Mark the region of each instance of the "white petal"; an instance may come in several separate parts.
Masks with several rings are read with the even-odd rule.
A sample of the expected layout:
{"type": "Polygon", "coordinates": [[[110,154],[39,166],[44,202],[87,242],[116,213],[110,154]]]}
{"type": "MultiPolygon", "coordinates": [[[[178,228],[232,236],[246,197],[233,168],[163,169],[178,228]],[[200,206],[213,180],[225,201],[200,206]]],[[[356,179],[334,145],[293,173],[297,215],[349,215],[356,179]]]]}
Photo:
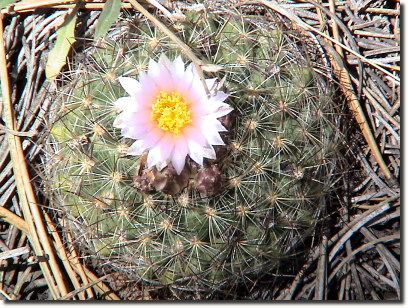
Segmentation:
{"type": "Polygon", "coordinates": [[[173,64],[175,69],[175,74],[179,76],[181,76],[185,71],[185,66],[183,61],[180,55],[174,60],[173,64]]]}
{"type": "Polygon", "coordinates": [[[206,141],[205,137],[201,131],[196,127],[192,125],[189,125],[185,127],[184,126],[183,133],[187,140],[192,140],[203,147],[206,143],[206,141]]]}
{"type": "Polygon", "coordinates": [[[120,98],[114,102],[112,103],[116,106],[115,107],[121,110],[125,110],[131,112],[136,112],[138,109],[138,105],[136,101],[136,100],[131,97],[122,97],[120,98]]]}
{"type": "Polygon", "coordinates": [[[190,63],[187,67],[185,71],[187,73],[188,73],[190,78],[192,79],[196,79],[197,79],[197,77],[200,82],[199,75],[195,66],[194,63],[190,63]]]}
{"type": "Polygon", "coordinates": [[[127,154],[130,155],[140,155],[147,149],[142,146],[142,140],[138,140],[132,144],[128,149],[127,154]]]}
{"type": "Polygon", "coordinates": [[[210,159],[214,159],[216,158],[216,154],[214,149],[211,145],[208,147],[204,147],[202,148],[203,152],[203,156],[206,158],[210,159]]]}
{"type": "Polygon", "coordinates": [[[203,158],[202,151],[202,147],[200,146],[196,143],[194,141],[188,140],[189,155],[197,164],[202,165],[203,165],[203,158]]]}
{"type": "Polygon", "coordinates": [[[125,127],[126,125],[126,115],[123,113],[122,113],[118,115],[115,119],[113,123],[113,126],[119,128],[125,127]]]}
{"type": "Polygon", "coordinates": [[[225,101],[225,100],[229,95],[225,93],[222,91],[218,91],[215,95],[211,97],[211,100],[221,102],[225,101]]]}
{"type": "Polygon", "coordinates": [[[149,131],[142,140],[143,140],[143,145],[147,150],[147,148],[151,148],[158,144],[164,135],[164,131],[163,131],[159,128],[155,127],[149,131]]]}
{"type": "Polygon", "coordinates": [[[158,76],[160,73],[160,67],[158,63],[157,63],[152,59],[149,60],[148,71],[148,75],[151,76],[158,76]]]}
{"type": "Polygon", "coordinates": [[[173,73],[172,78],[174,85],[174,89],[179,92],[187,94],[189,96],[189,100],[193,101],[196,99],[197,95],[195,95],[195,93],[192,89],[192,79],[187,77],[186,78],[186,73],[182,72],[179,74],[174,74],[173,73]]]}
{"type": "Polygon", "coordinates": [[[154,76],[151,80],[157,85],[157,89],[161,91],[168,92],[170,92],[174,90],[174,83],[172,74],[166,69],[162,66],[158,76],[154,76]]]}
{"type": "Polygon", "coordinates": [[[206,138],[209,144],[214,145],[225,145],[217,130],[212,126],[208,125],[204,125],[202,129],[202,132],[206,138]]]}
{"type": "Polygon", "coordinates": [[[174,149],[171,159],[173,166],[176,170],[178,174],[180,174],[185,166],[185,162],[188,151],[188,147],[187,142],[185,136],[181,135],[178,138],[176,143],[174,149]]]}
{"type": "Polygon", "coordinates": [[[220,103],[220,105],[217,109],[217,110],[211,113],[212,116],[216,118],[219,118],[230,113],[233,109],[233,108],[229,106],[230,105],[224,103],[220,103]]]}
{"type": "Polygon", "coordinates": [[[206,83],[208,88],[210,91],[213,90],[215,82],[216,82],[217,78],[209,78],[211,79],[206,79],[206,83]]]}
{"type": "Polygon", "coordinates": [[[214,118],[219,118],[229,113],[234,110],[231,106],[225,103],[214,103],[214,101],[211,105],[209,104],[205,105],[207,114],[212,116],[214,118]]]}
{"type": "Polygon", "coordinates": [[[193,86],[194,77],[194,73],[192,71],[192,64],[189,64],[183,73],[180,69],[179,74],[174,74],[173,79],[178,83],[177,87],[186,91],[190,91],[196,92],[193,86]]]}
{"type": "Polygon", "coordinates": [[[159,145],[157,145],[148,151],[147,164],[148,168],[150,168],[152,167],[158,163],[164,161],[162,158],[162,153],[161,149],[159,145]]]}
{"type": "Polygon", "coordinates": [[[168,163],[167,159],[166,161],[162,161],[157,163],[156,166],[156,167],[158,171],[162,171],[168,164],[168,163]]]}
{"type": "Polygon", "coordinates": [[[186,159],[186,155],[181,155],[174,153],[171,159],[172,164],[175,169],[178,175],[179,174],[180,174],[184,168],[186,159]]]}
{"type": "Polygon", "coordinates": [[[147,125],[151,122],[149,113],[145,111],[135,112],[127,112],[125,111],[120,114],[117,117],[113,123],[114,127],[121,128],[129,127],[134,126],[147,125]]]}
{"type": "Polygon", "coordinates": [[[119,77],[119,81],[122,86],[129,95],[133,96],[138,92],[141,90],[141,84],[136,80],[132,78],[126,77],[119,77]]]}
{"type": "Polygon", "coordinates": [[[172,153],[174,148],[174,144],[173,137],[169,134],[165,134],[160,140],[149,152],[147,159],[147,164],[149,168],[153,166],[162,161],[166,161],[172,153]]]}
{"type": "Polygon", "coordinates": [[[163,66],[170,72],[174,71],[173,64],[165,54],[161,54],[161,55],[158,62],[159,66],[163,66]]]}
{"type": "Polygon", "coordinates": [[[146,134],[149,130],[151,128],[147,125],[139,125],[137,126],[126,126],[122,128],[121,132],[122,136],[133,139],[142,139],[146,134]]]}
{"type": "MultiPolygon", "coordinates": [[[[203,82],[200,78],[198,74],[199,73],[193,73],[194,75],[193,81],[191,87],[191,89],[197,93],[199,97],[203,98],[207,98],[208,96],[208,95],[204,86],[203,82]]],[[[193,72],[197,72],[195,68],[195,66],[192,70],[193,72]]]]}
{"type": "Polygon", "coordinates": [[[228,96],[227,94],[221,91],[218,91],[217,94],[211,97],[206,101],[204,105],[209,115],[214,113],[216,117],[220,117],[227,114],[233,110],[233,108],[229,105],[223,102],[228,96]]]}
{"type": "Polygon", "coordinates": [[[216,120],[215,120],[211,123],[213,123],[214,127],[217,131],[222,132],[228,131],[221,123],[220,121],[216,120]]]}
{"type": "Polygon", "coordinates": [[[139,78],[140,84],[145,84],[149,82],[150,78],[149,78],[147,73],[144,71],[140,71],[139,74],[139,78]]]}

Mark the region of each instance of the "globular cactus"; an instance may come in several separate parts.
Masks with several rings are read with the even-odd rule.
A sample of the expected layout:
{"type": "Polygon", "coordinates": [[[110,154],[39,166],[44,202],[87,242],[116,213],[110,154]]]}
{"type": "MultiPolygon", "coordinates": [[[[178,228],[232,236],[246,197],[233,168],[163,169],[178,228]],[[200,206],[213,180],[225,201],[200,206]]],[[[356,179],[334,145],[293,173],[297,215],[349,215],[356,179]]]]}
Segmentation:
{"type": "Polygon", "coordinates": [[[280,260],[311,232],[319,220],[319,214],[330,196],[339,140],[337,109],[332,85],[324,75],[324,68],[312,43],[303,42],[300,34],[288,30],[280,23],[267,22],[241,12],[216,14],[204,9],[184,11],[186,17],[171,25],[174,32],[205,65],[204,76],[217,78],[213,91],[223,91],[229,95],[225,101],[235,110],[218,119],[228,131],[220,133],[225,145],[215,146],[216,159],[204,159],[202,167],[189,157],[180,175],[170,164],[163,168],[147,167],[145,154],[138,156],[126,155],[134,140],[121,136],[121,130],[112,125],[120,112],[114,102],[127,95],[117,80],[122,76],[139,78],[139,73],[148,69],[150,59],[157,60],[165,54],[171,61],[180,55],[186,63],[190,62],[178,45],[143,17],[139,17],[126,27],[117,27],[105,38],[84,51],[80,61],[76,61],[64,84],[50,134],[50,144],[55,154],[47,158],[47,165],[52,164],[50,189],[59,204],[58,209],[67,220],[78,241],[103,264],[107,264],[128,275],[154,283],[179,285],[204,292],[211,292],[252,277],[272,271],[280,260]]]}

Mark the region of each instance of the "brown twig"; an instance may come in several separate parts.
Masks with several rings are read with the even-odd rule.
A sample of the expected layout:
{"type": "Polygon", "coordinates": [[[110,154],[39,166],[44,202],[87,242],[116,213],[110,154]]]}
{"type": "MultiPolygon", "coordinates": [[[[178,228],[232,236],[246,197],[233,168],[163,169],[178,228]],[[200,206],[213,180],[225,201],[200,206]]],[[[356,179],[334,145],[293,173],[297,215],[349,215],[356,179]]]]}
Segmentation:
{"type": "Polygon", "coordinates": [[[365,251],[374,247],[378,244],[380,243],[384,243],[397,240],[401,238],[399,234],[393,234],[391,235],[385,236],[374,240],[364,244],[351,252],[347,257],[343,258],[339,264],[334,268],[330,275],[328,279],[329,283],[344,265],[351,261],[354,257],[354,256],[360,252],[365,251]]]}
{"type": "Polygon", "coordinates": [[[73,291],[72,291],[65,295],[59,298],[58,300],[66,300],[72,298],[81,292],[96,285],[104,280],[111,275],[109,274],[107,275],[105,275],[95,280],[94,280],[87,284],[73,291]]]}
{"type": "Polygon", "coordinates": [[[90,271],[90,270],[85,267],[84,268],[85,272],[88,278],[93,282],[98,281],[98,283],[97,284],[93,284],[98,288],[96,288],[99,292],[100,294],[104,295],[107,299],[114,300],[120,300],[120,298],[109,288],[102,282],[104,281],[99,280],[97,276],[90,271]]]}
{"type": "MultiPolygon", "coordinates": [[[[74,269],[80,277],[82,281],[82,283],[86,284],[90,283],[88,277],[85,272],[83,265],[80,261],[75,248],[72,241],[72,236],[68,231],[66,234],[68,241],[68,247],[70,254],[70,260],[69,260],[74,269]]],[[[91,289],[87,289],[87,295],[90,299],[94,297],[93,290],[91,289]]]]}
{"type": "MultiPolygon", "coordinates": [[[[61,294],[66,294],[66,288],[58,265],[47,235],[40,211],[38,207],[33,189],[31,185],[30,178],[22,149],[20,137],[7,132],[7,138],[12,161],[15,179],[18,190],[21,205],[28,228],[28,234],[36,255],[40,256],[44,256],[48,255],[49,262],[40,262],[43,272],[54,298],[58,298],[61,294]]],[[[10,91],[6,60],[6,56],[3,31],[3,14],[0,13],[0,67],[4,114],[4,120],[8,129],[15,130],[15,123],[10,95],[10,91]]]]}
{"type": "Polygon", "coordinates": [[[32,137],[38,133],[36,131],[32,132],[22,132],[10,129],[1,124],[0,125],[0,134],[2,134],[7,133],[12,134],[16,136],[25,137],[32,137]]]}
{"type": "Polygon", "coordinates": [[[67,4],[77,2],[73,0],[25,0],[15,3],[14,3],[3,9],[1,11],[2,14],[10,14],[13,12],[18,12],[31,11],[41,7],[51,6],[58,5],[67,4]]]}
{"type": "MultiPolygon", "coordinates": [[[[55,251],[57,252],[60,258],[64,265],[64,267],[68,274],[72,283],[77,290],[81,288],[79,281],[78,282],[77,276],[72,268],[71,264],[67,255],[66,249],[62,242],[54,225],[49,216],[45,211],[44,213],[45,219],[47,223],[47,226],[50,230],[51,235],[52,235],[54,240],[53,243],[55,251]]],[[[78,295],[80,300],[86,300],[85,296],[82,291],[78,293],[78,295]]]]}

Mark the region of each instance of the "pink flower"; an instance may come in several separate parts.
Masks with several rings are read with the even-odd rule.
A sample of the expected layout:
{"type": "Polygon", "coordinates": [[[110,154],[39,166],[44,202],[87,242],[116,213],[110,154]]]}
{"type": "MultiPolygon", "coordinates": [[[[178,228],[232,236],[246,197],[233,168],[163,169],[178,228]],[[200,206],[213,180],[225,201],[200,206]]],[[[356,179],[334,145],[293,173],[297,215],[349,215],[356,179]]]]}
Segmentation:
{"type": "MultiPolygon", "coordinates": [[[[124,89],[130,96],[120,98],[113,104],[122,111],[115,120],[113,125],[121,130],[121,134],[125,137],[136,140],[128,149],[127,155],[139,155],[148,151],[147,162],[148,168],[155,166],[161,171],[170,161],[179,175],[185,166],[187,154],[199,165],[203,165],[203,158],[213,159],[216,157],[213,145],[225,145],[219,133],[227,130],[218,119],[232,111],[231,107],[223,101],[229,96],[221,91],[207,95],[205,88],[193,64],[186,66],[180,56],[172,62],[163,54],[157,62],[150,60],[147,72],[140,72],[138,81],[128,77],[120,77],[119,81],[124,89]]],[[[212,89],[215,79],[205,79],[208,89],[212,89]]]]}

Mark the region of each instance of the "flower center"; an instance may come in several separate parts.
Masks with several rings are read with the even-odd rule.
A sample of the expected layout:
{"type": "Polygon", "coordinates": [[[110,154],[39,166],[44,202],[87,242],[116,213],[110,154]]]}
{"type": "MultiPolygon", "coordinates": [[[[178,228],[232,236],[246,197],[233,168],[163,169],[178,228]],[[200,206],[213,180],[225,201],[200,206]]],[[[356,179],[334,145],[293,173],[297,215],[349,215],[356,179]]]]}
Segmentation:
{"type": "Polygon", "coordinates": [[[156,100],[152,106],[151,119],[156,121],[159,128],[165,131],[169,131],[175,134],[179,134],[182,128],[188,124],[192,122],[190,115],[190,111],[186,102],[184,98],[180,96],[180,94],[176,92],[173,92],[170,94],[160,91],[159,95],[156,96],[156,100]]]}

